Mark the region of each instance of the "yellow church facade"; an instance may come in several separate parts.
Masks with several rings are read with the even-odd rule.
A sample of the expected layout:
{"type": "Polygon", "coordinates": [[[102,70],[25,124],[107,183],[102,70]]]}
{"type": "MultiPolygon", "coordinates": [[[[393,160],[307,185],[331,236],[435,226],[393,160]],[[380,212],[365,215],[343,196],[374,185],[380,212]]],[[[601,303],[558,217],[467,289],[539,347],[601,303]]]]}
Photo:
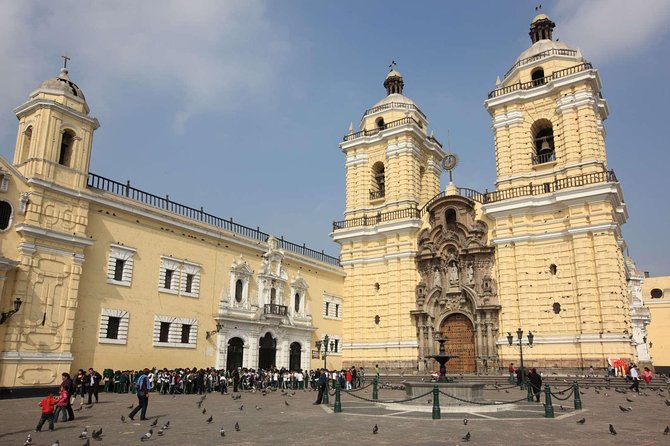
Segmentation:
{"type": "Polygon", "coordinates": [[[327,368],[354,366],[394,373],[422,373],[433,369],[438,337],[446,337],[448,352],[460,356],[447,364],[451,372],[496,373],[519,357],[517,330],[521,328],[527,364],[547,369],[573,371],[621,359],[651,364],[646,334],[650,318],[641,287],[642,277],[625,253],[621,227],[628,217],[621,186],[607,164],[604,122],[608,114],[597,70],[578,51],[552,38],[554,23],[542,14],[531,22],[531,46],[519,56],[483,104],[492,118],[496,163],[495,191],[480,192],[455,185],[450,178],[459,158],[445,149],[429,128],[428,118],[414,101],[404,95],[404,79],[394,65],[384,80],[386,96],[364,112],[357,130],[352,125],[340,144],[346,181],[344,219],[334,222],[331,238],[341,246],[338,259],[211,214],[88,171],[97,121],[91,114],[81,89],[71,81],[67,70],[41,84],[15,112],[19,121],[14,161],[0,160],[0,389],[55,385],[63,372],[84,368],[192,367],[311,368],[323,366],[321,342],[328,335],[327,368]],[[449,186],[441,191],[441,174],[449,171],[449,186]]]}

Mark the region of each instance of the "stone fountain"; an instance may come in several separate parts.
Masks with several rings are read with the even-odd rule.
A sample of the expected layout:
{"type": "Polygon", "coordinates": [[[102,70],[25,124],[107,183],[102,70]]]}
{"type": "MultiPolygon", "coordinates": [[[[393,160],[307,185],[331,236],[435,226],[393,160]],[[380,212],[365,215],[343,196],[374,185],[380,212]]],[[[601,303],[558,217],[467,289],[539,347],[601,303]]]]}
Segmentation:
{"type": "MultiPolygon", "coordinates": [[[[408,398],[424,394],[437,386],[439,390],[464,400],[479,402],[483,401],[483,392],[485,384],[468,382],[468,383],[453,382],[453,379],[446,376],[446,363],[451,359],[460,357],[456,355],[450,355],[446,353],[445,343],[448,339],[437,333],[435,339],[439,344],[439,351],[437,355],[427,356],[436,360],[440,365],[440,376],[436,382],[422,382],[408,381],[404,382],[406,393],[408,398]]],[[[467,403],[443,396],[440,400],[441,406],[467,406],[467,403]]],[[[424,400],[420,399],[409,403],[426,405],[424,400]]]]}

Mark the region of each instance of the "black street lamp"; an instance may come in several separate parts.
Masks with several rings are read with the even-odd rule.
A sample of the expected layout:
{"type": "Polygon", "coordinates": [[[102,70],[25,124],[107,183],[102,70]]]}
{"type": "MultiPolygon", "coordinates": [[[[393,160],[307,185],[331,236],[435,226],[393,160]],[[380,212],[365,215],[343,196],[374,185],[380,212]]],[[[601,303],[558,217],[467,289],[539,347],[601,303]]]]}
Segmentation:
{"type": "MultiPolygon", "coordinates": [[[[520,388],[524,389],[525,382],[525,378],[526,374],[523,362],[523,347],[522,343],[523,335],[523,331],[520,327],[516,332],[520,351],[520,361],[521,373],[520,388]]],[[[533,344],[534,335],[529,330],[527,337],[529,346],[532,346],[533,344]]],[[[514,341],[513,335],[508,331],[507,339],[510,346],[512,346],[514,341]]]]}
{"type": "Polygon", "coordinates": [[[323,368],[327,370],[326,362],[327,360],[328,347],[330,346],[330,351],[334,351],[335,347],[335,342],[330,340],[329,336],[326,334],[324,337],[323,341],[319,340],[315,341],[315,345],[317,349],[317,351],[321,352],[321,348],[323,345],[323,354],[324,364],[323,368]]]}
{"type": "Polygon", "coordinates": [[[23,303],[19,297],[15,297],[17,298],[13,301],[14,308],[12,310],[5,312],[0,313],[0,324],[2,324],[8,320],[11,316],[18,312],[22,304],[23,303]]]}

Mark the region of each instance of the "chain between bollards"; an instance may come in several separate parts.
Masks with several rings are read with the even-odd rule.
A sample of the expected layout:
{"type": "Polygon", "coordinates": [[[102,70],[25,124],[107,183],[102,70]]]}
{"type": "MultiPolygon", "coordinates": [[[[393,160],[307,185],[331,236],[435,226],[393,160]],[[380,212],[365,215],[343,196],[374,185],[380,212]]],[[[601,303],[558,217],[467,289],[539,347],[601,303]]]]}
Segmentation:
{"type": "Polygon", "coordinates": [[[549,384],[545,384],[545,417],[548,418],[554,418],[554,412],[551,397],[551,392],[549,384]]]}
{"type": "Polygon", "coordinates": [[[439,390],[437,386],[433,386],[433,400],[432,415],[432,419],[441,419],[441,413],[439,401],[439,390]]]}
{"type": "Polygon", "coordinates": [[[339,382],[336,382],[335,387],[335,394],[334,413],[338,413],[342,412],[340,396],[340,386],[339,382]]]}
{"type": "Polygon", "coordinates": [[[582,402],[581,400],[579,386],[577,381],[573,381],[574,402],[574,409],[577,410],[582,410],[582,402]]]}
{"type": "Polygon", "coordinates": [[[378,401],[378,379],[376,376],[373,380],[373,383],[372,400],[376,401],[377,399],[378,401]]]}

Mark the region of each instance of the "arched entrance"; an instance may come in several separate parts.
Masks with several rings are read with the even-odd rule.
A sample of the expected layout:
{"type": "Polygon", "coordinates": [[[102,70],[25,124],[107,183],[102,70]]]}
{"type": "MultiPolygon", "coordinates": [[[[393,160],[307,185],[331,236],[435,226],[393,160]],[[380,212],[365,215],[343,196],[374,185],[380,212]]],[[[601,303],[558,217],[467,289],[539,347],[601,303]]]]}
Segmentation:
{"type": "Polygon", "coordinates": [[[459,358],[451,359],[446,365],[447,373],[474,373],[476,370],[476,357],[473,325],[469,318],[463,314],[457,313],[449,316],[443,321],[440,330],[441,334],[447,337],[447,341],[445,344],[447,354],[459,355],[459,358]]]}
{"type": "Polygon", "coordinates": [[[264,336],[260,338],[259,345],[259,358],[258,367],[262,369],[268,369],[275,365],[276,357],[276,341],[268,331],[264,336]]]}
{"type": "Polygon", "coordinates": [[[293,342],[290,347],[289,370],[296,371],[301,370],[301,345],[297,342],[293,342]]]}
{"type": "Polygon", "coordinates": [[[243,361],[243,349],[244,344],[243,340],[237,337],[229,339],[227,350],[226,370],[233,370],[239,367],[242,367],[243,361]]]}

